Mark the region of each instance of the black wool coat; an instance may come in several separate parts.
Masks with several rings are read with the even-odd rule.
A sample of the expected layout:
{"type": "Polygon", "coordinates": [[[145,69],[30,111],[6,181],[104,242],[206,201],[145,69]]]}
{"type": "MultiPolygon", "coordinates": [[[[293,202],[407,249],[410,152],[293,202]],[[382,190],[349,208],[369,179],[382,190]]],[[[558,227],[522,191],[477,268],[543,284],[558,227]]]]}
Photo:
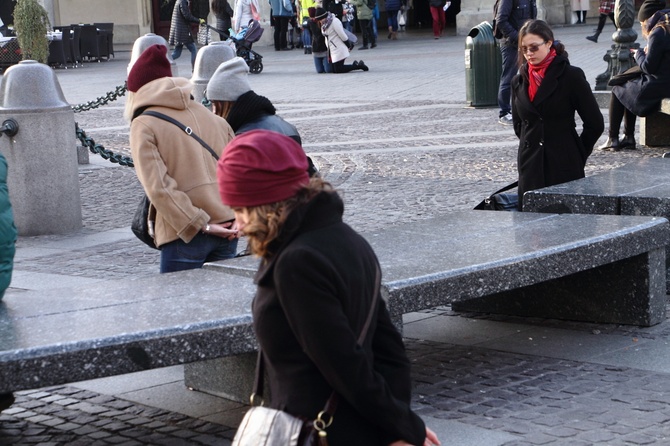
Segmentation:
{"type": "Polygon", "coordinates": [[[620,86],[613,86],[612,92],[626,108],[638,116],[647,116],[658,110],[662,99],[670,96],[670,35],[662,26],[653,29],[649,36],[646,54],[641,48],[636,52],[635,59],[643,73],[641,77],[627,82],[620,86]]]}
{"type": "Polygon", "coordinates": [[[362,347],[357,346],[357,339],[369,312],[375,284],[377,259],[372,249],[365,240],[342,221],[343,203],[336,193],[322,192],[305,205],[292,211],[284,226],[280,238],[271,246],[275,254],[262,262],[255,279],[258,287],[253,303],[253,325],[264,356],[271,399],[269,406],[313,420],[322,409],[334,388],[340,396],[332,425],[326,430],[330,446],[381,446],[402,439],[416,445],[422,445],[425,438],[425,424],[410,408],[411,389],[410,366],[400,335],[392,324],[384,302],[378,296],[367,338],[362,347]]]}
{"type": "Polygon", "coordinates": [[[558,54],[547,69],[545,75],[532,103],[528,94],[529,79],[527,63],[521,67],[520,73],[512,79],[512,110],[514,131],[519,138],[518,163],[520,208],[524,192],[585,177],[584,166],[604,128],[603,116],[581,69],[570,65],[567,57],[558,54]],[[583,122],[583,129],[580,135],[576,132],[575,111],[579,114],[583,122]]]}
{"type": "Polygon", "coordinates": [[[171,19],[171,23],[168,43],[171,45],[184,44],[192,42],[193,40],[190,27],[190,23],[199,23],[199,19],[192,14],[189,8],[188,0],[177,0],[174,7],[171,19]]]}

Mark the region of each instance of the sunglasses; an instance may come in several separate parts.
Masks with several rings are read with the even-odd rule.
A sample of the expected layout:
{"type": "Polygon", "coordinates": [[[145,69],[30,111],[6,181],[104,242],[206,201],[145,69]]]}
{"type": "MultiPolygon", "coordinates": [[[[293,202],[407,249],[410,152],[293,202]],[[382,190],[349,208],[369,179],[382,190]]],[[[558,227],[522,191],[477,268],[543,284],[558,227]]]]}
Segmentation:
{"type": "Polygon", "coordinates": [[[541,46],[545,45],[548,41],[543,41],[542,43],[536,44],[532,44],[528,46],[520,46],[519,51],[523,54],[525,54],[529,52],[531,53],[535,53],[539,50],[541,46]]]}

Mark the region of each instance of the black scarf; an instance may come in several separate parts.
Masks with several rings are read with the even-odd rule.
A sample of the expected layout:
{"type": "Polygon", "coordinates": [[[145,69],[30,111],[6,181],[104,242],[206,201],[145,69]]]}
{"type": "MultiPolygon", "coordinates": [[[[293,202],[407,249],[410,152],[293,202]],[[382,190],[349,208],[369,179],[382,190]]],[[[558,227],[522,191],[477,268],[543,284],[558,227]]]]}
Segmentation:
{"type": "Polygon", "coordinates": [[[248,122],[253,121],[263,116],[276,114],[276,110],[268,98],[258,95],[254,91],[250,90],[242,95],[236,100],[229,113],[227,121],[235,133],[240,127],[248,122]]]}

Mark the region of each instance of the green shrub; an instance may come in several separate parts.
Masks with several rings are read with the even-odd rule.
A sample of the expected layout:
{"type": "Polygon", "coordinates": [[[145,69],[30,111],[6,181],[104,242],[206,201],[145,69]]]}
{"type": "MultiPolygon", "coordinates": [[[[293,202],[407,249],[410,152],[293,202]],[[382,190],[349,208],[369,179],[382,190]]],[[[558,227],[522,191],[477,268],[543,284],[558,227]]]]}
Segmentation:
{"type": "Polygon", "coordinates": [[[35,0],[18,0],[14,10],[14,26],[17,36],[19,45],[22,51],[22,57],[24,60],[31,59],[43,63],[47,63],[49,42],[46,36],[47,31],[50,27],[50,22],[46,10],[35,0]]]}

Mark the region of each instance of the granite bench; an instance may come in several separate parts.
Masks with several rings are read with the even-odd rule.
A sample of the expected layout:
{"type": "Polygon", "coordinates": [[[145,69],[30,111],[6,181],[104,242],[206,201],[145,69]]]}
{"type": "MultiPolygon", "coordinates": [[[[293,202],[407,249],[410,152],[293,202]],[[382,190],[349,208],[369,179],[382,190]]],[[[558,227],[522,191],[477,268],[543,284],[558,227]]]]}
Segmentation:
{"type": "MultiPolygon", "coordinates": [[[[670,226],[665,218],[648,217],[464,211],[451,213],[435,218],[362,234],[370,243],[378,256],[383,272],[382,292],[395,323],[401,328],[403,314],[449,304],[463,310],[598,322],[649,326],[661,322],[665,316],[665,246],[670,240],[670,226]]],[[[259,261],[249,257],[207,264],[206,268],[234,274],[252,276],[259,261]]]]}
{"type": "Polygon", "coordinates": [[[649,116],[640,118],[640,144],[648,146],[670,146],[670,98],[666,98],[662,100],[659,110],[649,116]]]}
{"type": "MultiPolygon", "coordinates": [[[[532,191],[526,192],[523,198],[523,211],[585,214],[624,215],[657,216],[670,219],[670,159],[658,158],[649,158],[633,161],[623,166],[581,179],[532,191]]],[[[668,288],[670,291],[670,269],[668,275],[668,288]]],[[[670,255],[670,249],[665,253],[670,255]]],[[[670,261],[666,264],[670,266],[670,261]]]]}
{"type": "MultiPolygon", "coordinates": [[[[203,270],[193,270],[123,281],[105,282],[85,287],[11,293],[0,302],[0,393],[36,388],[224,357],[236,358],[255,351],[257,347],[251,323],[250,305],[256,288],[249,279],[203,270]]],[[[245,390],[238,395],[236,389],[232,389],[234,399],[247,401],[253,378],[253,372],[245,382],[245,390]]],[[[192,377],[185,373],[186,384],[190,387],[189,380],[199,381],[196,368],[192,377]]]]}

